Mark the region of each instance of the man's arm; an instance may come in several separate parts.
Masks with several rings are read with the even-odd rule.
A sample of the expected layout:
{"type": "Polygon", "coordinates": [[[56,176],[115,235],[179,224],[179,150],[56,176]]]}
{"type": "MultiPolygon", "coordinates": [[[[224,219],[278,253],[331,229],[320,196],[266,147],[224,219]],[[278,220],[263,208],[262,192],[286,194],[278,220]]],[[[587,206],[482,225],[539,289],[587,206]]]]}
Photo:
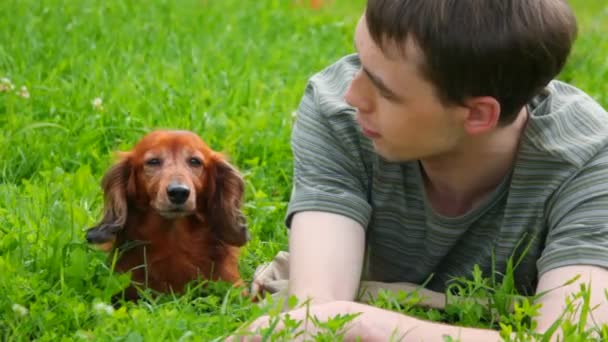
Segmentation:
{"type": "MultiPolygon", "coordinates": [[[[561,267],[548,271],[540,277],[536,293],[545,293],[537,302],[543,304],[539,312],[537,332],[545,333],[549,328],[562,314],[566,308],[566,299],[580,291],[580,285],[585,283],[590,291],[590,297],[589,308],[593,310],[587,318],[587,328],[608,324],[608,300],[605,295],[608,287],[608,270],[595,266],[578,265],[561,267]],[[573,282],[569,281],[578,276],[577,280],[573,282]]],[[[355,312],[360,310],[365,314],[360,319],[374,321],[370,326],[382,327],[382,322],[388,322],[386,328],[374,335],[374,331],[366,324],[357,331],[352,332],[353,339],[357,333],[363,333],[365,338],[373,339],[377,338],[384,339],[388,338],[392,335],[390,322],[396,322],[394,333],[404,335],[404,341],[436,340],[446,335],[465,341],[492,341],[501,340],[497,331],[483,329],[467,328],[452,326],[440,323],[425,321],[388,311],[370,307],[357,306],[348,311],[355,312]]],[[[573,317],[563,317],[570,320],[574,324],[580,321],[579,316],[582,306],[582,299],[574,302],[578,307],[577,314],[573,317]]],[[[564,339],[559,328],[553,335],[551,340],[564,339]]]]}
{"type": "Polygon", "coordinates": [[[294,295],[301,301],[309,298],[315,303],[339,300],[354,301],[358,288],[362,270],[364,255],[365,232],[362,226],[356,221],[341,215],[326,212],[314,211],[297,212],[293,218],[289,239],[290,263],[289,286],[289,294],[294,295]]]}
{"type": "MultiPolygon", "coordinates": [[[[558,319],[566,309],[566,299],[579,292],[581,284],[585,284],[587,289],[590,290],[590,298],[589,307],[594,309],[587,318],[587,328],[598,325],[608,324],[608,304],[605,291],[608,289],[608,270],[595,266],[578,265],[561,267],[548,271],[539,278],[536,294],[546,292],[538,301],[541,305],[537,331],[543,333],[548,330],[553,323],[558,319]],[[578,276],[576,281],[564,286],[562,285],[578,276]]],[[[573,322],[578,322],[583,303],[580,299],[573,303],[579,306],[574,317],[573,322]]],[[[559,328],[556,334],[560,334],[559,328]]],[[[569,319],[568,315],[564,318],[569,319]]]]}
{"type": "MultiPolygon", "coordinates": [[[[539,275],[537,294],[550,291],[538,300],[542,304],[537,330],[541,332],[546,331],[560,316],[564,311],[567,298],[579,292],[581,283],[586,284],[591,291],[590,307],[603,303],[592,315],[600,325],[608,322],[608,312],[606,306],[605,290],[608,284],[608,151],[603,147],[593,158],[585,163],[559,190],[547,203],[547,216],[548,232],[544,242],[545,247],[537,264],[539,275]],[[562,286],[577,276],[581,277],[577,281],[566,286],[562,286]]],[[[599,129],[595,132],[590,131],[587,138],[591,141],[603,141],[606,132],[599,129]]],[[[605,127],[605,123],[591,122],[588,127],[605,127]]],[[[561,334],[561,328],[556,332],[561,334]]],[[[587,323],[592,326],[592,321],[587,323]]],[[[582,304],[581,300],[576,304],[582,304]]]]}
{"type": "MultiPolygon", "coordinates": [[[[368,341],[382,341],[397,340],[405,342],[410,341],[442,341],[446,336],[450,336],[456,340],[467,341],[503,341],[498,331],[489,329],[463,327],[428,321],[404,315],[400,313],[371,306],[351,301],[347,299],[328,302],[299,309],[289,312],[291,319],[305,321],[307,317],[314,316],[322,321],[340,314],[361,314],[358,318],[347,326],[344,341],[351,341],[359,340],[368,341]]],[[[608,282],[608,271],[598,267],[590,266],[567,266],[548,271],[540,278],[537,291],[539,293],[550,290],[541,300],[543,306],[540,311],[538,332],[543,333],[560,316],[563,311],[566,298],[579,291],[579,284],[583,282],[587,283],[591,280],[591,294],[590,307],[600,306],[590,314],[593,319],[588,319],[588,325],[608,323],[608,304],[603,294],[608,282]],[[564,283],[578,275],[582,275],[578,281],[565,287],[561,287],[564,283]]],[[[302,281],[303,292],[308,293],[316,291],[327,293],[337,289],[338,285],[332,289],[331,283],[324,283],[325,287],[320,289],[318,282],[307,287],[302,281]]],[[[268,326],[268,318],[266,317],[260,321],[254,323],[251,329],[268,326]]],[[[304,336],[310,336],[316,332],[314,325],[308,325],[309,331],[304,336]]],[[[560,334],[559,330],[551,337],[555,341],[560,334]]],[[[575,318],[571,321],[575,324],[579,320],[575,318]]],[[[339,269],[338,273],[345,274],[339,269]]]]}
{"type": "MultiPolygon", "coordinates": [[[[540,277],[536,293],[545,293],[537,302],[543,304],[539,311],[537,332],[545,333],[549,328],[562,314],[566,308],[566,299],[580,292],[580,285],[585,283],[590,292],[589,308],[593,309],[587,318],[587,328],[608,324],[608,300],[605,293],[608,288],[608,270],[597,266],[578,265],[561,267],[548,271],[540,277]],[[579,277],[576,281],[571,282],[575,277],[579,277]]],[[[404,337],[403,341],[414,341],[439,339],[447,335],[463,341],[496,341],[501,339],[497,331],[486,329],[467,328],[426,321],[373,307],[355,304],[342,304],[349,306],[348,312],[363,312],[361,319],[363,323],[359,326],[355,325],[349,336],[353,341],[358,335],[365,340],[386,339],[392,337],[404,337]]],[[[580,321],[579,316],[583,304],[581,298],[573,303],[578,306],[577,313],[574,317],[567,316],[563,319],[568,319],[574,324],[580,321]]],[[[551,337],[551,341],[563,340],[561,331],[559,328],[551,337]]]]}

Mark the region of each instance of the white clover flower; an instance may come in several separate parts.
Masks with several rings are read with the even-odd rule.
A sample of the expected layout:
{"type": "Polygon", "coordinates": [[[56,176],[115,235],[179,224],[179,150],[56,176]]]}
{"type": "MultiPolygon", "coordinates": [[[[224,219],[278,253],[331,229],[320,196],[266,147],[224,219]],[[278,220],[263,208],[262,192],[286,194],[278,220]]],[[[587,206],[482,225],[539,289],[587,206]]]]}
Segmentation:
{"type": "Polygon", "coordinates": [[[27,308],[22,305],[16,303],[12,305],[12,310],[18,315],[22,317],[27,315],[29,311],[28,310],[27,308]]]}
{"type": "Polygon", "coordinates": [[[95,336],[90,332],[82,330],[78,330],[75,334],[76,337],[83,340],[93,340],[95,336]]]}
{"type": "Polygon", "coordinates": [[[112,315],[114,312],[114,308],[110,305],[103,303],[99,302],[99,303],[94,304],[94,309],[97,313],[101,314],[104,313],[108,315],[112,315]]]}
{"type": "Polygon", "coordinates": [[[4,78],[0,78],[0,92],[5,92],[12,91],[14,88],[14,86],[9,78],[3,77],[4,78]]]}
{"type": "Polygon", "coordinates": [[[102,110],[103,108],[103,101],[99,96],[91,101],[91,103],[93,107],[93,109],[98,110],[102,110]]]}
{"type": "Polygon", "coordinates": [[[28,99],[30,98],[30,94],[26,86],[21,86],[20,90],[16,93],[20,96],[26,99],[28,99]]]}

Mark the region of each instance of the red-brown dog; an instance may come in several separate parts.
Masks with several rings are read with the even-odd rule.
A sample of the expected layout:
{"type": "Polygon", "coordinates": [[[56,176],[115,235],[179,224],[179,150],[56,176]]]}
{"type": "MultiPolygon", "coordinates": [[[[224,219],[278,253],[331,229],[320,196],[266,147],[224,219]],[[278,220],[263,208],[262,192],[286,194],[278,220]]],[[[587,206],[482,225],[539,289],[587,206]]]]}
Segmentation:
{"type": "MultiPolygon", "coordinates": [[[[181,293],[186,284],[196,279],[225,281],[236,284],[241,284],[238,262],[239,247],[244,245],[249,239],[249,234],[241,208],[244,191],[244,183],[238,171],[220,154],[210,149],[200,137],[189,131],[158,130],[150,133],[142,138],[131,151],[121,153],[121,158],[105,175],[102,181],[105,202],[104,213],[101,222],[87,231],[86,238],[89,243],[102,246],[106,251],[118,251],[116,270],[120,272],[132,272],[132,280],[135,285],[165,293],[172,292],[181,293]]],[[[126,299],[132,300],[138,298],[136,288],[132,285],[124,293],[126,299]]]]}

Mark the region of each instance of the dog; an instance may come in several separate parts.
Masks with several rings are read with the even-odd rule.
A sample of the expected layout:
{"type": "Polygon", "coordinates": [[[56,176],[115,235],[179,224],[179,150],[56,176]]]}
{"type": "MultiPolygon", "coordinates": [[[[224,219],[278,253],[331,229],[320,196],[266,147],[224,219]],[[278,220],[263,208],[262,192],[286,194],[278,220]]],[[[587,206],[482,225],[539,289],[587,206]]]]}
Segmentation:
{"type": "Polygon", "coordinates": [[[86,231],[86,242],[107,252],[117,252],[115,270],[119,272],[131,272],[132,283],[123,293],[125,300],[134,300],[138,298],[137,287],[152,289],[158,293],[182,293],[187,284],[195,280],[222,281],[243,286],[238,267],[239,250],[251,239],[245,217],[241,210],[244,194],[244,181],[238,170],[221,154],[213,150],[196,134],[190,131],[172,130],[157,130],[146,134],[129,152],[119,152],[119,160],[103,175],[102,186],[104,197],[103,217],[100,222],[86,231]]]}

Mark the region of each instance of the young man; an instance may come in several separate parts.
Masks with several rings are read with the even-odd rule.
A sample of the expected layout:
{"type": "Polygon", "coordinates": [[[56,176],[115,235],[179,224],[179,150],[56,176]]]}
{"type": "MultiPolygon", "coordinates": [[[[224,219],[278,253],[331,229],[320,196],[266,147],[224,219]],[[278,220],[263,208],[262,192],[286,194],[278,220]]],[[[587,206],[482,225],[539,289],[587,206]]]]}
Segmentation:
{"type": "MultiPolygon", "coordinates": [[[[593,313],[597,324],[608,323],[608,310],[604,291],[608,282],[608,114],[581,90],[554,80],[567,60],[577,30],[574,16],[564,0],[457,0],[370,0],[354,34],[357,54],[346,56],[310,79],[293,129],[294,185],[286,220],[290,230],[289,250],[290,254],[289,293],[314,302],[309,312],[322,318],[344,313],[361,312],[347,336],[386,341],[391,336],[403,336],[405,340],[438,340],[447,334],[464,341],[500,339],[496,331],[457,327],[425,321],[353,302],[361,279],[420,284],[430,279],[426,288],[442,293],[452,277],[469,276],[476,263],[486,275],[505,272],[507,260],[523,258],[515,271],[517,285],[523,294],[553,290],[542,298],[537,330],[544,331],[558,318],[570,293],[578,292],[580,282],[590,282],[592,305],[601,304],[593,313]],[[580,280],[568,286],[558,287],[579,274],[580,280]]],[[[304,319],[305,310],[291,314],[304,319]]]]}

